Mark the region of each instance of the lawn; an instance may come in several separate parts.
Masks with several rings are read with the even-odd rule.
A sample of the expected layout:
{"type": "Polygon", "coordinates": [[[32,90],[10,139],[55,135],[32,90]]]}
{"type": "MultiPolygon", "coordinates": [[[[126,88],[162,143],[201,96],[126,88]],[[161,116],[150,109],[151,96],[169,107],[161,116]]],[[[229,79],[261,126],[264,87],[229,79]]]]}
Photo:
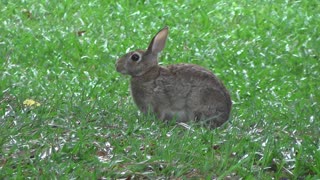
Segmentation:
{"type": "Polygon", "coordinates": [[[70,1],[2,0],[0,6],[0,179],[141,179],[320,179],[320,2],[316,0],[301,1],[285,0],[253,1],[249,0],[169,1],[117,1],[89,0],[70,1]],[[146,116],[139,113],[130,96],[129,78],[116,72],[115,67],[116,59],[130,50],[146,48],[153,35],[166,25],[170,28],[169,36],[166,47],[160,57],[162,65],[184,62],[198,64],[214,72],[224,83],[231,93],[233,104],[232,115],[229,122],[214,130],[198,127],[190,122],[191,130],[173,122],[163,123],[151,115],[146,116]]]}

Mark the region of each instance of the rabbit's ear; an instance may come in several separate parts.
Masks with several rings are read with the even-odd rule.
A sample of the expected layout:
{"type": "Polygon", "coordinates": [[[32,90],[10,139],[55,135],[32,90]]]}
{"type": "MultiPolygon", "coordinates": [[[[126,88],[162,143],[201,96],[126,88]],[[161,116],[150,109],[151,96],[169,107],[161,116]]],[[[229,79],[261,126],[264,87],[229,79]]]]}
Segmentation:
{"type": "Polygon", "coordinates": [[[147,52],[154,54],[157,54],[162,51],[165,46],[166,41],[168,34],[168,27],[165,27],[157,33],[153,38],[147,50],[147,52]]]}

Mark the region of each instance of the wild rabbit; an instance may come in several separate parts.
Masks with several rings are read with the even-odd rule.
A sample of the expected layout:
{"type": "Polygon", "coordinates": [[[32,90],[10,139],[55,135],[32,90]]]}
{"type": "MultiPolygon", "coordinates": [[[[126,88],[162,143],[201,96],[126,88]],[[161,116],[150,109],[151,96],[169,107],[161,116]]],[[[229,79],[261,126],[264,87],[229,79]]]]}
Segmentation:
{"type": "Polygon", "coordinates": [[[147,50],[138,50],[130,52],[118,59],[116,63],[116,69],[119,73],[131,76],[131,91],[134,102],[143,113],[153,112],[159,120],[170,120],[174,119],[178,122],[196,121],[212,128],[220,126],[229,119],[232,103],[229,93],[221,81],[211,72],[200,66],[192,64],[176,64],[165,67],[158,65],[158,54],[164,49],[168,33],[168,27],[165,27],[156,34],[151,41],[147,50]]]}

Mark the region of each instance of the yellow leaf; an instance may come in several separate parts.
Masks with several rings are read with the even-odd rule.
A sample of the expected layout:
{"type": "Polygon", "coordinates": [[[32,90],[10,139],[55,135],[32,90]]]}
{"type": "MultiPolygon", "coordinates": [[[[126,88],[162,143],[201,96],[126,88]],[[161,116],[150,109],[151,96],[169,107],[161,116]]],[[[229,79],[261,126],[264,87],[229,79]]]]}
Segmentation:
{"type": "Polygon", "coordinates": [[[40,106],[41,104],[40,103],[35,101],[31,99],[27,99],[22,103],[26,106],[40,106]]]}

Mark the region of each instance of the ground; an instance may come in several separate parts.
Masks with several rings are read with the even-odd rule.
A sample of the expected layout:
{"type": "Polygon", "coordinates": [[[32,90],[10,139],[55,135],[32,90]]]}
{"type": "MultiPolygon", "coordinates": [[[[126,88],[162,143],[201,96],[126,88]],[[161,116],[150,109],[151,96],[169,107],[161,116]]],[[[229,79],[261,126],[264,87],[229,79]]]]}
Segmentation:
{"type": "Polygon", "coordinates": [[[320,108],[320,87],[319,83],[320,71],[320,4],[318,0],[300,1],[282,1],[278,0],[262,1],[238,0],[184,1],[122,1],[112,2],[99,0],[63,1],[2,1],[0,8],[0,160],[0,179],[48,178],[137,179],[190,179],[320,179],[320,108]],[[232,115],[228,123],[214,130],[198,127],[191,124],[189,129],[174,122],[166,124],[149,115],[145,116],[139,113],[130,96],[128,88],[129,78],[121,75],[115,71],[115,60],[130,50],[146,48],[153,35],[166,25],[170,28],[169,38],[160,59],[162,65],[181,63],[194,63],[211,70],[222,80],[231,93],[233,104],[232,115]]]}

